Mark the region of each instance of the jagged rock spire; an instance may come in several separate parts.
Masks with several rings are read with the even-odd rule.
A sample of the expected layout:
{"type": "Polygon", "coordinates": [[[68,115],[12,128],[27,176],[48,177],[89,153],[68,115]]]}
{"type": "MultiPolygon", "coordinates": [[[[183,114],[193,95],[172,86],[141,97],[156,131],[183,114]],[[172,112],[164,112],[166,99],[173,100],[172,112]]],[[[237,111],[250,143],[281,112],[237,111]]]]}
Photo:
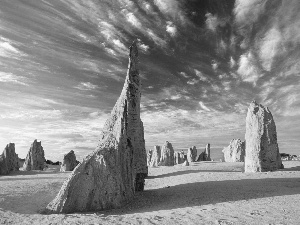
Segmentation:
{"type": "Polygon", "coordinates": [[[60,191],[56,197],[47,207],[48,211],[56,213],[69,213],[79,211],[96,211],[120,207],[132,199],[136,190],[143,190],[144,186],[144,177],[147,176],[147,163],[145,146],[143,125],[140,116],[140,100],[141,96],[140,87],[140,81],[138,69],[138,50],[135,40],[129,49],[129,62],[127,74],[122,92],[113,109],[109,118],[106,122],[103,128],[98,145],[94,152],[87,156],[83,160],[74,170],[67,181],[63,185],[60,191]]]}

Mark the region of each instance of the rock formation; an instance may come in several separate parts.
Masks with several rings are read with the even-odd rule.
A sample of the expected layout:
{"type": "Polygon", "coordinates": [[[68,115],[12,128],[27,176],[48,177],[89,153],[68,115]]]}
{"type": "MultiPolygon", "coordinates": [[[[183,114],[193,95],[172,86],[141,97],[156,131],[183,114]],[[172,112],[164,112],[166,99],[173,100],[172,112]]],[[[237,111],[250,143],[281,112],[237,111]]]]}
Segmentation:
{"type": "Polygon", "coordinates": [[[19,169],[19,160],[18,156],[15,152],[15,144],[13,143],[9,143],[5,148],[3,152],[0,156],[0,175],[6,175],[10,173],[12,171],[18,171],[19,169]]]}
{"type": "Polygon", "coordinates": [[[23,166],[23,170],[27,171],[34,170],[43,170],[44,168],[44,164],[45,160],[43,147],[41,146],[41,142],[37,142],[37,140],[34,140],[25,159],[24,165],[23,166]]]}
{"type": "Polygon", "coordinates": [[[166,142],[163,147],[162,149],[160,162],[159,165],[162,166],[174,166],[174,150],[171,143],[167,141],[166,142]]]}
{"type": "Polygon", "coordinates": [[[185,160],[184,154],[181,152],[174,152],[174,164],[182,164],[185,160]]]}
{"type": "Polygon", "coordinates": [[[152,155],[150,163],[150,167],[157,167],[159,165],[161,156],[161,147],[157,145],[155,145],[153,150],[152,151],[152,155]]]}
{"type": "Polygon", "coordinates": [[[70,152],[64,155],[63,161],[61,165],[60,171],[62,172],[69,171],[73,171],[75,167],[76,167],[78,163],[76,162],[76,158],[75,154],[73,150],[70,151],[70,152]]]}
{"type": "Polygon", "coordinates": [[[223,149],[222,151],[224,155],[224,161],[227,162],[244,162],[245,152],[245,142],[243,142],[239,139],[232,139],[230,142],[229,146],[223,149]]]}
{"type": "Polygon", "coordinates": [[[123,89],[119,98],[111,113],[110,117],[105,123],[99,143],[95,151],[88,155],[83,160],[73,171],[69,178],[63,185],[60,191],[54,200],[48,204],[47,211],[57,213],[68,213],[81,211],[97,211],[121,207],[131,200],[136,190],[142,190],[144,187],[144,179],[148,172],[144,136],[143,124],[140,118],[140,110],[141,86],[138,68],[138,51],[135,41],[130,48],[128,71],[123,89]]]}
{"type": "Polygon", "coordinates": [[[204,153],[204,161],[211,161],[210,154],[210,145],[209,142],[206,146],[204,153]]]}
{"type": "Polygon", "coordinates": [[[154,150],[150,149],[147,154],[147,166],[149,167],[151,163],[151,160],[153,151],[154,150]]]}
{"type": "Polygon", "coordinates": [[[279,169],[283,167],[279,152],[277,140],[277,136],[275,123],[272,115],[268,108],[256,103],[255,101],[252,101],[249,106],[247,115],[246,120],[246,131],[245,138],[246,142],[245,157],[245,172],[256,172],[273,171],[279,169]]]}
{"type": "Polygon", "coordinates": [[[183,166],[189,166],[189,162],[186,160],[185,160],[182,165],[183,166]]]}
{"type": "Polygon", "coordinates": [[[200,161],[211,161],[210,154],[210,146],[209,142],[206,146],[205,150],[199,154],[198,158],[195,160],[199,162],[200,161]]]}
{"type": "Polygon", "coordinates": [[[197,162],[201,161],[205,161],[204,158],[204,156],[205,152],[201,152],[197,158],[196,160],[197,162]]]}
{"type": "Polygon", "coordinates": [[[192,148],[188,148],[187,155],[187,161],[190,162],[194,162],[193,153],[193,149],[192,148]]]}
{"type": "Polygon", "coordinates": [[[192,146],[194,147],[188,149],[187,154],[187,158],[188,162],[195,162],[197,157],[197,150],[195,146],[192,146]]]}

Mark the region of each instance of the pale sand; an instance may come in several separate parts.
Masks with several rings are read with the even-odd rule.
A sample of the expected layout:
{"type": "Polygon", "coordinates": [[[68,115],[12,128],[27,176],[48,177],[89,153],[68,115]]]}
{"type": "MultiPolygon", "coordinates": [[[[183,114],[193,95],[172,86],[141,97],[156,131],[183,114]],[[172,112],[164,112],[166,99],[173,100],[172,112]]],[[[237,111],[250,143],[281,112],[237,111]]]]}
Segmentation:
{"type": "Polygon", "coordinates": [[[0,224],[136,224],[261,224],[300,224],[300,161],[284,161],[285,169],[274,172],[250,174],[242,173],[243,163],[200,162],[192,164],[187,167],[178,166],[170,167],[150,168],[150,173],[146,183],[146,191],[137,194],[133,201],[121,209],[92,213],[78,213],[63,215],[44,215],[39,213],[57,194],[63,182],[68,176],[70,172],[58,173],[58,167],[53,166],[46,171],[16,172],[6,176],[0,176],[0,224]]]}

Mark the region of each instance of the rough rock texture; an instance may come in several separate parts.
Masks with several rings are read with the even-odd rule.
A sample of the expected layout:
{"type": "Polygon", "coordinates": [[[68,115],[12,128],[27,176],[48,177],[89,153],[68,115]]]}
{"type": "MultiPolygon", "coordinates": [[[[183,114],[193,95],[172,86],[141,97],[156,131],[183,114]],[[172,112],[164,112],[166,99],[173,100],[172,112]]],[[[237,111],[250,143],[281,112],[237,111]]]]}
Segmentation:
{"type": "Polygon", "coordinates": [[[64,213],[68,213],[82,211],[96,211],[120,207],[132,200],[135,190],[142,190],[144,186],[144,179],[148,172],[143,125],[140,116],[140,111],[141,85],[137,66],[138,62],[138,53],[135,41],[130,48],[129,63],[128,70],[124,86],[121,95],[113,109],[110,117],[105,123],[99,143],[95,151],[88,155],[73,171],[69,178],[63,185],[60,191],[54,200],[47,205],[47,212],[64,213]]]}
{"type": "Polygon", "coordinates": [[[245,172],[256,172],[273,171],[279,169],[283,167],[279,152],[277,140],[277,136],[275,123],[272,115],[268,108],[256,103],[255,101],[252,101],[249,106],[247,115],[246,120],[246,130],[245,139],[246,141],[245,172]]]}
{"type": "Polygon", "coordinates": [[[210,146],[209,142],[206,146],[204,153],[204,157],[203,155],[204,158],[204,161],[211,161],[210,154],[210,146]]]}
{"type": "Polygon", "coordinates": [[[43,170],[44,168],[44,164],[45,160],[43,147],[41,146],[41,142],[37,142],[37,140],[34,140],[25,159],[24,165],[23,166],[23,170],[27,171],[34,170],[43,170]]]}
{"type": "Polygon", "coordinates": [[[15,152],[15,144],[13,143],[9,143],[5,148],[2,154],[1,156],[0,154],[0,175],[6,175],[10,173],[12,171],[18,171],[19,169],[19,160],[18,156],[15,152]]]}
{"type": "Polygon", "coordinates": [[[161,156],[161,147],[157,145],[155,146],[154,147],[154,148],[152,152],[151,162],[150,163],[150,167],[157,167],[159,165],[161,156]]]}
{"type": "Polygon", "coordinates": [[[62,172],[69,171],[73,171],[75,167],[76,167],[78,163],[77,163],[75,154],[73,150],[70,151],[70,152],[64,155],[63,161],[61,165],[60,171],[62,172]]]}
{"type": "Polygon", "coordinates": [[[223,149],[222,151],[224,155],[224,161],[227,162],[244,162],[245,152],[245,142],[243,142],[239,139],[232,139],[230,142],[229,146],[223,149]]]}
{"type": "Polygon", "coordinates": [[[162,150],[160,161],[159,165],[162,166],[174,166],[174,150],[171,143],[167,141],[166,142],[163,147],[162,150]]]}

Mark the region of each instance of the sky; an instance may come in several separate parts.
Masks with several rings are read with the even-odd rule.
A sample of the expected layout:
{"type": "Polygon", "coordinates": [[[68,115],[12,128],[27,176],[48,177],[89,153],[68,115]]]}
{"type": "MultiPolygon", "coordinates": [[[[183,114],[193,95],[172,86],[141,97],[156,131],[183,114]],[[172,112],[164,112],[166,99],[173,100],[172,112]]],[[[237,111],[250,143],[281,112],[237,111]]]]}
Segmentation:
{"type": "Polygon", "coordinates": [[[296,0],[116,0],[0,0],[0,148],[11,142],[16,143],[16,151],[21,159],[25,157],[34,138],[42,142],[46,159],[61,160],[64,154],[73,149],[79,160],[95,149],[102,128],[121,92],[125,79],[128,62],[128,48],[134,39],[139,39],[140,73],[142,84],[141,118],[144,123],[146,147],[150,148],[154,145],[161,145],[166,141],[170,141],[175,149],[186,148],[194,145],[200,150],[209,142],[213,151],[221,151],[234,138],[244,140],[247,109],[253,99],[270,109],[276,124],[280,152],[300,155],[300,59],[300,1],[296,0]]]}

